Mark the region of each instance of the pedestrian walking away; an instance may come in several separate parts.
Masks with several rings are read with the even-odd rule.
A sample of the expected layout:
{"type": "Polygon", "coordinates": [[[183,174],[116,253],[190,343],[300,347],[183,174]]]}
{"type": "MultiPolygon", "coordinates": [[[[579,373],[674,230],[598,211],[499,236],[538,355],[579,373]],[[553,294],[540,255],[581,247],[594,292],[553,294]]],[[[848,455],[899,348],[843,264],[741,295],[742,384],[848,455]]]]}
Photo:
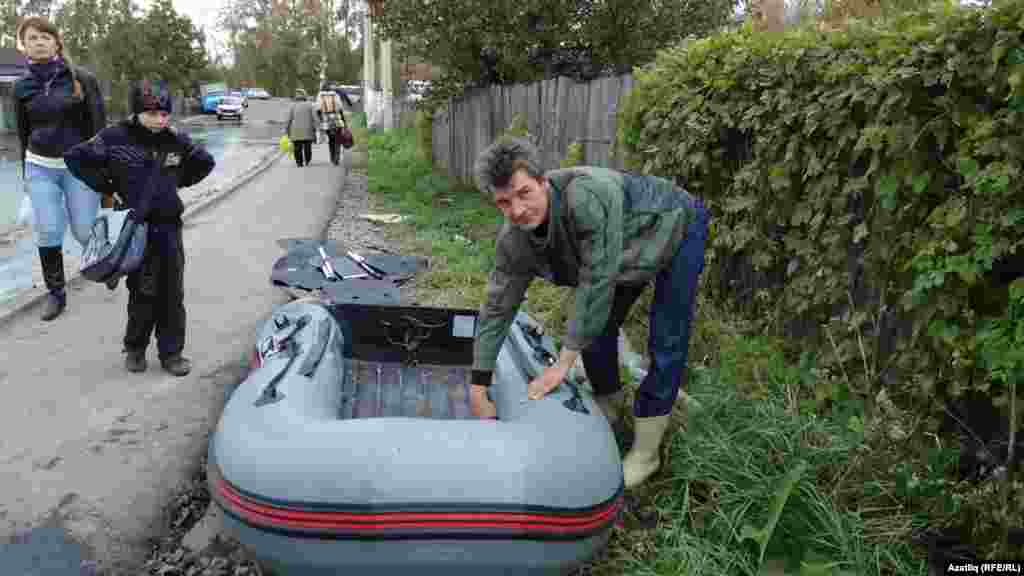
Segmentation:
{"type": "Polygon", "coordinates": [[[63,241],[69,220],[73,237],[84,249],[99,209],[100,195],[68,171],[62,157],[67,149],[90,138],[106,125],[104,101],[96,78],[89,72],[72,64],[63,52],[63,40],[58,29],[42,17],[31,17],[24,20],[16,31],[16,38],[23,47],[29,62],[27,73],[16,82],[14,90],[17,130],[20,144],[22,178],[33,208],[35,239],[48,296],[41,317],[47,321],[57,318],[66,307],[65,277],[63,259],[63,241]]]}
{"type": "Polygon", "coordinates": [[[332,91],[327,83],[324,83],[317,97],[316,113],[320,122],[320,128],[326,135],[328,140],[330,160],[334,165],[339,165],[340,161],[341,145],[338,133],[345,124],[341,99],[336,92],[332,91]]]}
{"type": "Polygon", "coordinates": [[[290,109],[286,123],[285,132],[293,143],[295,162],[300,167],[307,166],[311,163],[312,144],[316,137],[317,121],[312,103],[308,99],[304,90],[298,89],[295,94],[295,101],[290,109]]]}
{"type": "Polygon", "coordinates": [[[205,148],[171,126],[172,98],[167,82],[146,80],[133,83],[130,96],[133,115],[129,119],[100,131],[94,138],[69,150],[65,156],[68,169],[95,188],[113,190],[123,198],[129,209],[140,210],[143,205],[147,206],[144,219],[148,226],[146,250],[140,269],[127,275],[126,283],[129,289],[128,320],[124,341],[125,365],[130,372],[146,371],[146,351],[155,328],[159,360],[164,370],[176,376],[185,376],[191,371],[191,362],[183,356],[186,330],[186,311],[184,305],[184,281],[185,255],[182,233],[182,217],[184,205],[178,193],[179,188],[192,186],[203,180],[215,166],[214,159],[205,148]]]}
{"type": "Polygon", "coordinates": [[[471,408],[479,417],[494,417],[496,408],[487,396],[498,354],[512,321],[533,278],[542,277],[556,285],[574,287],[574,303],[570,310],[566,336],[558,361],[529,383],[528,398],[538,400],[560,385],[580,354],[599,406],[612,424],[618,422],[622,391],[619,376],[617,336],[630,308],[648,284],[654,283],[654,298],[650,310],[649,347],[652,367],[640,385],[633,407],[635,442],[622,462],[626,488],[638,487],[660,467],[660,448],[677,395],[687,380],[688,346],[699,276],[703,269],[709,214],[701,201],[667,179],[586,166],[542,172],[535,146],[520,138],[502,138],[480,153],[473,170],[478,187],[506,218],[497,236],[495,263],[488,280],[475,343],[471,393],[471,408]]]}

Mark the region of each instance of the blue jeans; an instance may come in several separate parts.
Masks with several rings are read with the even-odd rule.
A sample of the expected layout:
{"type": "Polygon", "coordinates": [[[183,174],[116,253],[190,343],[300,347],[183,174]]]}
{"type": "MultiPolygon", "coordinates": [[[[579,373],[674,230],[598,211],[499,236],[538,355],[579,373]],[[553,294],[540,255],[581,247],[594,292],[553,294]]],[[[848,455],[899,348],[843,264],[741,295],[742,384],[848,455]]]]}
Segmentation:
{"type": "Polygon", "coordinates": [[[97,216],[100,203],[100,195],[76,178],[66,169],[55,169],[28,162],[25,162],[25,180],[34,210],[36,243],[40,247],[57,247],[62,245],[69,218],[73,236],[84,248],[90,236],[92,226],[97,216]]]}
{"type": "MultiPolygon", "coordinates": [[[[688,347],[700,275],[703,271],[705,250],[710,215],[698,199],[696,203],[697,217],[688,227],[686,236],[668,267],[659,271],[655,278],[655,294],[650,309],[650,328],[648,346],[651,358],[651,367],[641,384],[634,405],[634,415],[639,418],[670,414],[688,367],[688,347]]],[[[618,331],[632,305],[646,287],[641,286],[617,286],[613,300],[612,309],[605,332],[581,352],[586,372],[597,397],[612,394],[621,388],[618,361],[618,331]]]]}

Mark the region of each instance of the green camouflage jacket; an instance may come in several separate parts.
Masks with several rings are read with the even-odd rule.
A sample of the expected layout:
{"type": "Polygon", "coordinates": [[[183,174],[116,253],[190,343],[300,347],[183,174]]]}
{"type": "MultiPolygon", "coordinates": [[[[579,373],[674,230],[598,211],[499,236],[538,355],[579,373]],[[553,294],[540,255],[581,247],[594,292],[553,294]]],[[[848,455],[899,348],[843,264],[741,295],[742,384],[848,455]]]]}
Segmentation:
{"type": "Polygon", "coordinates": [[[493,371],[499,351],[532,278],[542,277],[557,285],[576,287],[563,347],[580,351],[604,331],[609,316],[616,284],[639,285],[650,281],[660,269],[669,264],[696,214],[694,197],[668,180],[652,176],[626,174],[600,167],[577,167],[547,172],[546,177],[551,182],[546,237],[522,230],[505,221],[497,237],[495,267],[489,276],[485,299],[480,309],[477,337],[474,348],[474,371],[493,371]]]}

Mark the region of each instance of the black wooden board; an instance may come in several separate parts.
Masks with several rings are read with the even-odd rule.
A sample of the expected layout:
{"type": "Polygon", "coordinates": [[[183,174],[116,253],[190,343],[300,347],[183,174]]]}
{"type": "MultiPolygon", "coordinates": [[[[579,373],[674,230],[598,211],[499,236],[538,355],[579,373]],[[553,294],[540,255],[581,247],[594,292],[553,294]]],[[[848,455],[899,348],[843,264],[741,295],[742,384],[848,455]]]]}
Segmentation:
{"type": "MultiPolygon", "coordinates": [[[[274,263],[271,274],[271,284],[301,288],[307,290],[315,290],[322,289],[326,286],[348,281],[335,279],[328,281],[321,268],[322,259],[317,248],[322,245],[336,273],[341,276],[363,274],[367,272],[345,254],[347,247],[343,244],[333,240],[319,242],[312,239],[280,239],[277,244],[288,252],[274,263]]],[[[391,283],[400,282],[427,268],[428,262],[425,258],[378,253],[367,253],[362,255],[370,265],[385,273],[384,281],[391,283]]],[[[334,290],[339,294],[345,293],[347,289],[334,290]]]]}

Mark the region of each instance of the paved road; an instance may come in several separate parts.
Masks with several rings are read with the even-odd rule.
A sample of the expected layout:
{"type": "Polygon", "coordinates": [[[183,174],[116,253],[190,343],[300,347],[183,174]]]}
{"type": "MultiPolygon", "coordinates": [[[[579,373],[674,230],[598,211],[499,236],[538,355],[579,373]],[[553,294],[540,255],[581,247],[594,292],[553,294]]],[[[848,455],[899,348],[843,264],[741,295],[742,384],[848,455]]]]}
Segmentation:
{"type": "MultiPolygon", "coordinates": [[[[268,284],[270,265],[280,252],[274,241],[281,237],[318,235],[325,229],[344,179],[344,169],[329,164],[325,150],[315,150],[313,166],[301,169],[282,158],[257,179],[193,220],[185,232],[187,335],[186,354],[193,360],[194,370],[187,378],[174,378],[160,370],[153,343],[149,351],[150,369],[142,375],[124,372],[121,340],[126,319],[127,293],[122,284],[115,293],[91,283],[69,293],[69,308],[56,322],[43,323],[31,312],[0,328],[0,472],[0,565],[4,574],[30,575],[79,574],[60,570],[84,559],[97,559],[114,574],[138,575],[138,563],[148,551],[145,540],[161,528],[162,510],[174,492],[191,474],[222,405],[223,388],[239,379],[240,358],[248,350],[254,330],[283,295],[268,284]],[[45,559],[58,572],[31,571],[32,553],[45,559]]],[[[270,103],[250,109],[269,117],[281,112],[270,103]]]]}

